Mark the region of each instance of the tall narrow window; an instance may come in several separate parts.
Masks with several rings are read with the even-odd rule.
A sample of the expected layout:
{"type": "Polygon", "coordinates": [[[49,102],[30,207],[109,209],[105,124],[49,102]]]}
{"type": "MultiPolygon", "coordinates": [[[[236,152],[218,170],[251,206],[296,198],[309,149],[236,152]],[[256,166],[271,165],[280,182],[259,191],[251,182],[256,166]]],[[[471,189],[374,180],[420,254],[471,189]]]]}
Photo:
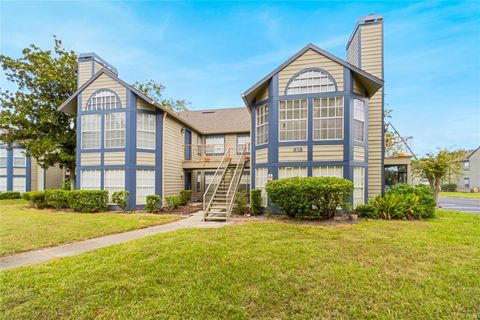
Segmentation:
{"type": "Polygon", "coordinates": [[[279,141],[298,141],[307,139],[307,99],[301,100],[288,100],[279,102],[279,122],[280,134],[279,141]]]}
{"type": "Polygon", "coordinates": [[[103,110],[114,109],[122,108],[120,99],[118,97],[114,92],[108,89],[102,89],[95,92],[90,98],[87,103],[86,108],[87,111],[103,110]]]}
{"type": "Polygon", "coordinates": [[[463,167],[465,171],[469,170],[469,160],[464,160],[463,165],[463,167]]]}
{"type": "Polygon", "coordinates": [[[362,100],[356,99],[354,99],[354,140],[363,142],[365,139],[365,104],[362,100]]]}
{"type": "Polygon", "coordinates": [[[279,167],[278,170],[278,175],[279,179],[289,178],[296,177],[307,177],[307,167],[296,166],[294,167],[279,167]]]}
{"type": "Polygon", "coordinates": [[[151,149],[155,149],[155,147],[156,117],[154,114],[142,113],[137,113],[137,148],[151,149]]]}
{"type": "Polygon", "coordinates": [[[100,170],[81,170],[80,183],[80,189],[83,190],[100,190],[101,188],[101,174],[100,170]]]}
{"type": "Polygon", "coordinates": [[[256,145],[267,144],[269,139],[268,134],[268,105],[264,105],[256,109],[256,145]]]}
{"type": "Polygon", "coordinates": [[[202,156],[203,148],[202,143],[202,139],[200,135],[197,135],[197,154],[198,156],[202,156]]]}
{"type": "Polygon", "coordinates": [[[312,175],[318,177],[332,177],[343,178],[343,167],[341,166],[315,166],[312,171],[312,175]]]}
{"type": "Polygon", "coordinates": [[[26,192],[26,178],[24,177],[14,177],[13,180],[13,191],[24,193],[22,192],[26,192]]]}
{"type": "Polygon", "coordinates": [[[221,136],[206,136],[205,140],[206,148],[206,155],[216,156],[223,155],[224,155],[225,151],[225,138],[222,134],[221,136]]]}
{"type": "Polygon", "coordinates": [[[101,132],[101,115],[97,114],[93,114],[89,115],[85,115],[81,116],[81,149],[99,149],[101,141],[100,142],[101,132]]]}
{"type": "Polygon", "coordinates": [[[201,171],[196,171],[196,188],[197,192],[201,192],[201,171]]]}
{"type": "Polygon", "coordinates": [[[326,97],[322,98],[317,98],[313,99],[313,140],[339,140],[343,139],[343,97],[326,97]]]}
{"type": "Polygon", "coordinates": [[[464,187],[468,189],[470,188],[470,179],[469,177],[465,177],[464,180],[464,187]]]}
{"type": "Polygon", "coordinates": [[[5,148],[0,148],[0,167],[7,167],[7,149],[5,148]]]}
{"type": "Polygon", "coordinates": [[[104,190],[107,190],[109,195],[109,200],[111,200],[111,198],[114,192],[121,191],[125,190],[125,170],[121,169],[108,169],[104,171],[104,190]]]}
{"type": "Polygon", "coordinates": [[[7,178],[5,177],[0,177],[0,192],[6,192],[7,190],[7,178]]]}
{"type": "Polygon", "coordinates": [[[236,149],[237,154],[241,154],[244,147],[245,147],[245,154],[249,154],[250,152],[250,136],[248,135],[238,135],[237,138],[237,151],[236,149]]]}
{"type": "Polygon", "coordinates": [[[125,148],[125,112],[116,112],[114,113],[109,113],[105,114],[105,148],[125,148]]]}
{"type": "Polygon", "coordinates": [[[255,171],[255,187],[256,189],[260,189],[262,193],[262,206],[267,206],[267,194],[265,188],[266,185],[268,180],[268,168],[256,168],[255,171]]]}
{"type": "Polygon", "coordinates": [[[26,167],[26,160],[25,149],[13,149],[13,166],[16,167],[26,167]]]}
{"type": "Polygon", "coordinates": [[[313,93],[328,92],[335,91],[335,84],[333,80],[329,74],[320,70],[307,70],[302,72],[291,79],[286,90],[286,95],[297,94],[313,93]]]}
{"type": "Polygon", "coordinates": [[[354,167],[353,170],[353,182],[354,186],[353,203],[355,207],[358,205],[366,203],[365,202],[365,168],[361,167],[354,167]]]}
{"type": "Polygon", "coordinates": [[[146,203],[146,195],[155,195],[155,170],[147,170],[144,169],[136,171],[136,204],[138,205],[146,203]]]}

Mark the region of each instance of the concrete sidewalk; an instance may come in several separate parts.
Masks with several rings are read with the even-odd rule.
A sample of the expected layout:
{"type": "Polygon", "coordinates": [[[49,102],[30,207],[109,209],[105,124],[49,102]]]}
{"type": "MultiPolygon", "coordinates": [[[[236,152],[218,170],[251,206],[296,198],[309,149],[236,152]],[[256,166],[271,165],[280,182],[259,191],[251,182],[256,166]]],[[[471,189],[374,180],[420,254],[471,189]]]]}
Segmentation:
{"type": "Polygon", "coordinates": [[[57,258],[76,255],[84,252],[125,242],[161,233],[164,233],[185,228],[217,228],[225,226],[227,222],[206,222],[202,221],[204,212],[200,211],[185,219],[170,223],[126,232],[76,242],[43,249],[36,250],[12,255],[0,258],[0,270],[5,270],[38,263],[57,258]]]}

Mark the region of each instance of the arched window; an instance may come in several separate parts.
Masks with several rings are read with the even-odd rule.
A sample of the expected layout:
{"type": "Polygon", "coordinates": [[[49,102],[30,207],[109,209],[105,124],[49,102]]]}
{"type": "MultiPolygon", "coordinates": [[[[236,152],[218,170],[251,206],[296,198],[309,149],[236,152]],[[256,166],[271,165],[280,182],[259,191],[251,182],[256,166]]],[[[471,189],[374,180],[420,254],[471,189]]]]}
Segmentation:
{"type": "Polygon", "coordinates": [[[88,111],[100,110],[107,109],[117,109],[122,107],[120,99],[116,93],[111,90],[107,89],[102,89],[95,92],[90,98],[87,104],[86,109],[88,111]]]}
{"type": "Polygon", "coordinates": [[[331,75],[324,71],[320,69],[308,69],[298,73],[292,77],[289,81],[287,85],[286,91],[286,95],[293,94],[316,93],[336,91],[336,84],[331,75]]]}

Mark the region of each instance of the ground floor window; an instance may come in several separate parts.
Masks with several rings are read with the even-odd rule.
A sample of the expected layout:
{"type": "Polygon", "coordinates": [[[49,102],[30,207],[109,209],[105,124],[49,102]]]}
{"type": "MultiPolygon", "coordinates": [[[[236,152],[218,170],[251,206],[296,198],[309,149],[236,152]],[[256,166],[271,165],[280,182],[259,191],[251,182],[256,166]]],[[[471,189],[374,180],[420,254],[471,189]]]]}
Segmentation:
{"type": "Polygon", "coordinates": [[[0,192],[6,192],[7,190],[7,178],[5,177],[0,177],[0,192]]]}
{"type": "Polygon", "coordinates": [[[354,167],[353,170],[353,182],[354,186],[353,199],[353,204],[356,208],[357,205],[364,204],[365,202],[365,168],[363,167],[354,167]]]}
{"type": "Polygon", "coordinates": [[[201,192],[201,171],[197,171],[196,174],[196,186],[197,192],[201,192]]]}
{"type": "Polygon", "coordinates": [[[341,166],[314,166],[312,169],[312,175],[316,177],[332,177],[343,178],[343,167],[341,166]]]}
{"type": "Polygon", "coordinates": [[[470,188],[470,178],[466,177],[464,179],[464,187],[468,189],[470,188]]]}
{"type": "Polygon", "coordinates": [[[155,170],[145,169],[140,169],[136,171],[136,205],[146,204],[146,195],[155,195],[155,170]]]}
{"type": "Polygon", "coordinates": [[[100,170],[81,170],[80,183],[80,189],[83,190],[100,190],[101,188],[101,174],[100,170]]]}
{"type": "Polygon", "coordinates": [[[407,183],[407,165],[389,165],[385,167],[384,171],[385,175],[385,186],[389,187],[400,183],[407,183]]]}
{"type": "Polygon", "coordinates": [[[24,177],[14,177],[13,180],[13,191],[24,193],[22,192],[26,192],[26,178],[24,177]]]}
{"type": "Polygon", "coordinates": [[[255,171],[255,187],[256,189],[260,189],[262,193],[262,204],[264,207],[267,206],[267,194],[265,188],[266,184],[268,180],[268,168],[256,168],[255,171]]]}
{"type": "Polygon", "coordinates": [[[109,201],[111,201],[111,198],[114,192],[121,191],[125,190],[125,170],[121,169],[107,169],[104,173],[104,190],[107,190],[109,195],[109,201]]]}
{"type": "Polygon", "coordinates": [[[296,166],[292,167],[279,167],[278,170],[278,177],[279,179],[295,177],[307,177],[307,167],[296,166]]]}

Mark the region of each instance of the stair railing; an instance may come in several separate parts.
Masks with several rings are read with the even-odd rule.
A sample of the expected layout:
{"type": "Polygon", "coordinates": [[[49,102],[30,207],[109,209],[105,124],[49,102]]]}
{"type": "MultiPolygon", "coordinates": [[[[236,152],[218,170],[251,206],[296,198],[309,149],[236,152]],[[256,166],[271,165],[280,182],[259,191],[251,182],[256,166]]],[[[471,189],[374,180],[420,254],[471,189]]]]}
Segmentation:
{"type": "Polygon", "coordinates": [[[215,195],[216,194],[228,166],[231,160],[230,151],[231,147],[228,147],[226,152],[224,154],[220,163],[215,172],[211,182],[210,183],[207,187],[203,195],[203,204],[204,220],[205,220],[207,213],[210,208],[215,195]],[[212,188],[212,184],[214,184],[217,176],[224,163],[226,164],[221,175],[219,182],[216,186],[207,204],[207,199],[209,190],[212,188]]]}
{"type": "Polygon", "coordinates": [[[242,149],[240,156],[237,162],[236,168],[229,187],[226,198],[227,202],[226,215],[226,220],[228,220],[233,209],[233,205],[235,200],[236,193],[238,189],[238,186],[241,180],[243,171],[245,164],[245,152],[248,144],[245,144],[242,149]]]}

